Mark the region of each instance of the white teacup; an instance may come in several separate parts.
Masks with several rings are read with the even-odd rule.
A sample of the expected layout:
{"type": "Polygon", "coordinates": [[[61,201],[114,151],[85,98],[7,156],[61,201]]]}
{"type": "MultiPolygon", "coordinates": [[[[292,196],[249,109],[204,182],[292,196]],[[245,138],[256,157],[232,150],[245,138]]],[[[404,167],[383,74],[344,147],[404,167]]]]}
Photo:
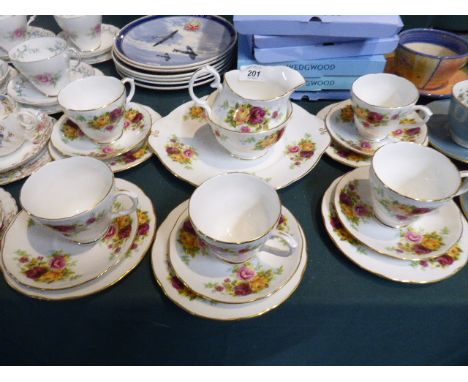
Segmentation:
{"type": "Polygon", "coordinates": [[[57,37],[41,37],[25,41],[16,46],[9,51],[9,58],[16,68],[41,92],[48,96],[56,96],[62,88],[70,82],[69,71],[75,68],[80,64],[81,56],[77,50],[68,46],[66,41],[57,37]],[[70,61],[71,57],[77,58],[77,62],[71,68],[70,61]]]}
{"type": "Polygon", "coordinates": [[[449,159],[436,150],[413,143],[401,142],[386,145],[377,150],[373,157],[369,172],[372,204],[376,217],[386,225],[398,228],[412,223],[422,215],[429,213],[446,204],[454,197],[468,191],[468,182],[461,179],[468,176],[468,171],[459,171],[449,159]]]}
{"type": "Polygon", "coordinates": [[[36,16],[31,16],[27,21],[27,16],[23,15],[7,15],[5,16],[0,16],[0,47],[7,51],[8,51],[16,45],[24,41],[26,38],[27,27],[35,20],[36,16]]]}
{"type": "Polygon", "coordinates": [[[58,102],[67,117],[77,124],[82,131],[92,140],[98,143],[106,143],[114,141],[122,135],[124,126],[124,115],[126,107],[133,97],[135,90],[134,80],[130,78],[125,78],[121,80],[114,77],[106,76],[92,76],[74,81],[61,90],[58,96],[58,102]],[[130,90],[127,97],[125,86],[126,82],[130,84],[130,90]]]}
{"type": "Polygon", "coordinates": [[[32,110],[24,109],[13,112],[1,120],[0,118],[0,157],[8,155],[17,150],[25,141],[33,139],[36,127],[40,122],[40,115],[32,110]]]}
{"type": "Polygon", "coordinates": [[[79,50],[84,52],[96,50],[101,44],[101,35],[102,15],[58,15],[54,17],[57,23],[65,33],[67,39],[73,43],[79,50]]]}
{"type": "Polygon", "coordinates": [[[353,84],[351,89],[352,103],[354,114],[354,121],[359,134],[364,138],[373,141],[379,141],[385,138],[393,131],[400,128],[399,121],[409,114],[418,111],[423,113],[422,121],[418,124],[411,125],[417,127],[427,122],[432,114],[431,110],[425,106],[416,105],[419,98],[419,94],[418,90],[413,83],[406,79],[392,74],[382,73],[370,74],[359,77],[353,84]]]}
{"type": "Polygon", "coordinates": [[[290,249],[288,255],[292,253],[292,249],[296,248],[297,244],[293,237],[276,229],[277,224],[281,216],[281,203],[277,192],[269,185],[260,178],[246,173],[229,173],[216,176],[206,181],[197,188],[192,195],[189,202],[189,217],[195,232],[206,245],[209,252],[230,263],[240,263],[249,260],[271,237],[279,237],[285,240],[290,249]]]}
{"type": "Polygon", "coordinates": [[[105,163],[96,159],[87,157],[73,157],[48,163],[28,178],[21,189],[20,202],[25,210],[35,222],[42,224],[68,239],[81,244],[95,242],[105,235],[114,218],[132,213],[136,210],[138,202],[137,196],[130,192],[116,190],[113,173],[105,163]],[[115,198],[124,196],[130,198],[132,204],[131,208],[113,212],[113,206],[115,198]]]}

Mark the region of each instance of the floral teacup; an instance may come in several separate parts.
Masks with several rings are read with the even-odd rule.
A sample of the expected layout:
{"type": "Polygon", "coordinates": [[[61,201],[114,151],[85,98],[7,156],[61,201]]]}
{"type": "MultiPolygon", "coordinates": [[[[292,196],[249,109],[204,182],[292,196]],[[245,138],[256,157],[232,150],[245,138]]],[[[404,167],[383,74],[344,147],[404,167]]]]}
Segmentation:
{"type": "Polygon", "coordinates": [[[413,143],[400,142],[386,145],[377,150],[373,157],[369,172],[372,202],[375,215],[383,224],[396,228],[408,225],[412,223],[424,214],[430,213],[449,202],[454,197],[468,191],[468,182],[461,179],[468,176],[468,171],[459,171],[449,159],[436,150],[413,143]]]}
{"type": "Polygon", "coordinates": [[[468,149],[468,79],[455,84],[452,90],[452,95],[448,114],[449,124],[449,129],[452,139],[459,145],[468,149]]]}
{"type": "Polygon", "coordinates": [[[130,102],[133,97],[135,90],[134,80],[130,78],[125,78],[121,80],[114,77],[106,76],[92,76],[74,81],[65,87],[58,95],[58,102],[67,117],[77,124],[84,134],[97,143],[108,143],[116,140],[122,135],[124,127],[124,116],[126,105],[130,102]],[[129,96],[126,95],[125,83],[129,83],[130,87],[129,96]]]}
{"type": "Polygon", "coordinates": [[[24,41],[26,37],[27,28],[31,22],[35,20],[36,16],[31,16],[28,21],[26,15],[7,15],[5,16],[0,16],[0,47],[7,51],[14,47],[16,45],[24,41]]]}
{"type": "Polygon", "coordinates": [[[70,80],[69,71],[77,67],[80,63],[81,57],[77,50],[68,46],[66,41],[57,37],[41,37],[28,40],[16,46],[9,51],[9,58],[16,68],[40,91],[48,96],[56,96],[62,88],[68,84],[70,80]],[[72,67],[70,63],[71,56],[77,59],[76,63],[72,67]]]}
{"type": "Polygon", "coordinates": [[[57,23],[63,30],[68,40],[70,40],[73,44],[77,46],[80,51],[93,51],[100,47],[101,43],[101,33],[102,15],[58,15],[54,17],[57,23]]]}
{"type": "Polygon", "coordinates": [[[138,202],[138,197],[129,191],[116,191],[113,173],[105,163],[96,159],[87,157],[73,157],[48,163],[28,178],[21,189],[20,202],[25,210],[35,222],[42,224],[69,240],[82,244],[95,242],[105,235],[113,220],[118,217],[130,214],[136,210],[138,202]],[[113,205],[117,197],[128,197],[133,205],[129,208],[114,212],[113,205]]]}
{"type": "Polygon", "coordinates": [[[246,261],[256,254],[270,238],[277,237],[283,239],[289,248],[289,252],[283,255],[289,256],[298,245],[291,235],[276,229],[277,224],[281,217],[281,203],[277,192],[259,177],[244,173],[228,173],[216,176],[204,182],[195,190],[190,199],[188,210],[191,223],[195,232],[202,241],[210,253],[230,263],[241,263],[246,261]]]}
{"type": "Polygon", "coordinates": [[[352,99],[352,105],[354,112],[354,122],[359,133],[363,138],[374,141],[379,141],[386,138],[392,131],[399,128],[399,121],[407,115],[417,111],[423,112],[424,116],[420,122],[413,125],[413,127],[417,127],[427,122],[432,114],[431,110],[424,106],[416,105],[419,98],[419,94],[418,90],[411,82],[404,78],[392,74],[382,73],[365,75],[360,77],[353,83],[351,91],[352,99]]]}

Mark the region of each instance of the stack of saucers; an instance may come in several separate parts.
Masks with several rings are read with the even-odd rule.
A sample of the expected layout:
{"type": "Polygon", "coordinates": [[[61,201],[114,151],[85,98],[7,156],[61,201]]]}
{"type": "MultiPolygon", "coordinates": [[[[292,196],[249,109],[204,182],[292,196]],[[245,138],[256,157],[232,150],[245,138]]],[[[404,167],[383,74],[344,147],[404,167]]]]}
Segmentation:
{"type": "Polygon", "coordinates": [[[15,199],[6,191],[2,188],[0,188],[0,247],[4,231],[9,225],[18,211],[15,199]]]}
{"type": "Polygon", "coordinates": [[[401,142],[387,145],[374,156],[371,167],[358,168],[335,180],[324,195],[322,203],[322,213],[325,226],[333,242],[343,254],[360,267],[374,274],[398,282],[423,284],[444,280],[452,276],[465,266],[468,258],[468,236],[462,233],[468,228],[467,223],[452,198],[462,192],[464,188],[458,189],[461,182],[459,171],[447,158],[433,149],[408,143],[401,142]]]}
{"type": "Polygon", "coordinates": [[[242,173],[231,173],[212,178],[196,189],[190,200],[181,204],[171,212],[159,229],[152,253],[152,266],[157,280],[166,295],[178,305],[190,313],[207,318],[222,320],[232,320],[256,317],[273,309],[288,299],[300,283],[307,264],[306,242],[302,229],[292,213],[281,204],[274,190],[258,177],[242,173]],[[238,192],[246,186],[250,186],[251,193],[238,192]]]}
{"type": "Polygon", "coordinates": [[[426,106],[416,105],[419,95],[415,86],[404,78],[389,74],[378,73],[363,76],[354,82],[351,92],[353,98],[325,107],[316,115],[323,119],[332,139],[332,143],[326,152],[333,159],[339,162],[352,167],[359,167],[368,166],[375,152],[386,144],[394,142],[411,142],[426,146],[428,142],[428,129],[426,123],[432,113],[426,106]],[[420,116],[417,111],[424,112],[424,117],[420,116]]]}
{"type": "Polygon", "coordinates": [[[16,70],[8,65],[6,62],[0,59],[0,94],[6,94],[8,82],[17,74],[16,70]]]}
{"type": "Polygon", "coordinates": [[[52,300],[60,300],[77,298],[98,292],[118,282],[139,263],[150,245],[155,230],[156,218],[151,201],[136,185],[121,179],[114,179],[112,172],[100,161],[90,158],[71,158],[49,164],[30,177],[21,189],[20,200],[23,208],[10,223],[4,232],[1,261],[5,279],[12,288],[31,297],[52,300]],[[55,186],[50,188],[51,181],[55,186]]]}
{"type": "Polygon", "coordinates": [[[31,109],[26,109],[18,108],[8,96],[0,96],[0,185],[5,185],[16,181],[25,178],[51,160],[46,146],[52,131],[52,128],[56,120],[44,113],[31,109]]]}
{"type": "MultiPolygon", "coordinates": [[[[210,64],[221,72],[226,71],[231,65],[233,49],[237,40],[237,33],[231,24],[221,17],[213,16],[146,16],[130,23],[120,30],[117,36],[112,51],[112,55],[117,71],[121,76],[134,78],[137,86],[159,90],[174,90],[187,88],[192,74],[205,64],[210,64]]],[[[202,85],[210,82],[214,78],[210,73],[196,80],[195,86],[202,85]]]]}

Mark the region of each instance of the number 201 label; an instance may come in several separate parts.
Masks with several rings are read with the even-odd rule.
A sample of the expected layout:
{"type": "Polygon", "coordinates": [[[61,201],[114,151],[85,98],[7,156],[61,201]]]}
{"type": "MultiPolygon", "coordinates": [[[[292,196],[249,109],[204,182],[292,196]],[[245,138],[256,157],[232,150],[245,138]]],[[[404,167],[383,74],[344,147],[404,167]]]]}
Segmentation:
{"type": "Polygon", "coordinates": [[[241,69],[239,73],[239,80],[242,81],[262,81],[263,79],[263,75],[262,68],[258,66],[249,66],[241,68],[241,69]]]}

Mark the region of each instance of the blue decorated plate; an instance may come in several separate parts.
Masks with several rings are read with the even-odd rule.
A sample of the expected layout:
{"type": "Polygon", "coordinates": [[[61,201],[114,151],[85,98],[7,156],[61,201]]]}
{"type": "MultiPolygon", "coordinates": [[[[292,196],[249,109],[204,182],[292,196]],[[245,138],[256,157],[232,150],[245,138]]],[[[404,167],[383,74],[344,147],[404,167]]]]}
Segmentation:
{"type": "Polygon", "coordinates": [[[160,69],[196,67],[217,59],[232,50],[237,39],[237,33],[231,24],[223,18],[215,16],[146,16],[132,22],[121,29],[116,39],[114,51],[119,58],[137,67],[145,69],[160,69]]]}
{"type": "Polygon", "coordinates": [[[450,100],[444,100],[442,101],[433,101],[427,105],[434,114],[430,119],[427,124],[429,132],[429,140],[431,145],[439,151],[451,158],[468,164],[468,149],[464,148],[453,141],[449,133],[448,118],[448,112],[450,100]]]}

